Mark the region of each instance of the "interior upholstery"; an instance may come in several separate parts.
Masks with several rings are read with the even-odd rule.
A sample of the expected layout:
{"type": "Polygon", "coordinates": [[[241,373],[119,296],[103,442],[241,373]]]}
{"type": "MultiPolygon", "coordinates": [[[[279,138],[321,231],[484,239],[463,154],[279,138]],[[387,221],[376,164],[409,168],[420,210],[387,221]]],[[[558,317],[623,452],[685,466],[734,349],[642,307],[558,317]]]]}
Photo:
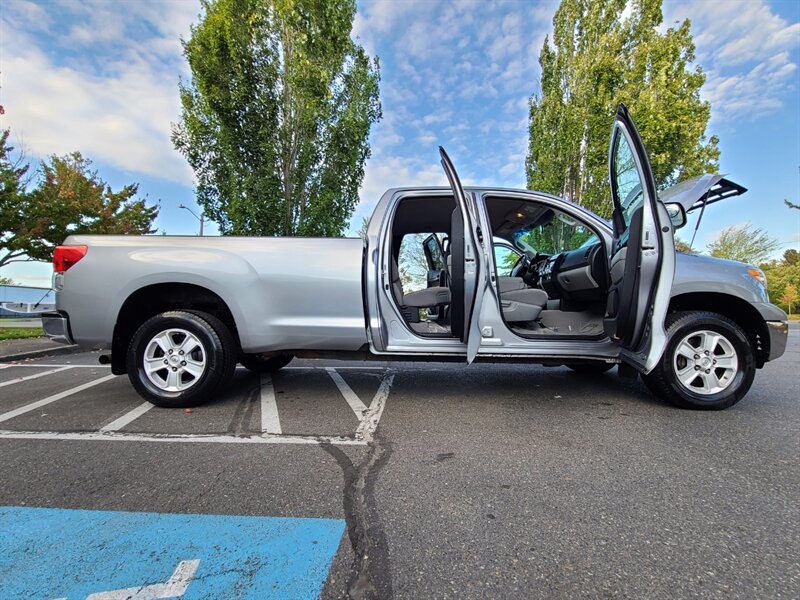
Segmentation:
{"type": "Polygon", "coordinates": [[[514,289],[500,293],[501,307],[506,321],[510,322],[533,321],[537,319],[547,303],[548,299],[547,293],[542,290],[534,288],[525,288],[523,289],[514,289]]]}

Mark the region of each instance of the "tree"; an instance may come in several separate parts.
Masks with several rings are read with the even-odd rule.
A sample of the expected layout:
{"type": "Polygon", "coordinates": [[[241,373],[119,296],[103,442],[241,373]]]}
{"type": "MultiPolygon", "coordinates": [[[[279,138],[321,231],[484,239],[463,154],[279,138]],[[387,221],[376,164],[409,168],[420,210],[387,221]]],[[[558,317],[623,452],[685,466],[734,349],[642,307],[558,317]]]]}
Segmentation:
{"type": "MultiPolygon", "coordinates": [[[[774,301],[778,300],[783,303],[783,298],[786,291],[789,286],[793,286],[797,289],[800,289],[800,263],[791,263],[785,260],[778,261],[776,260],[760,265],[767,278],[769,297],[774,301]]],[[[791,308],[784,304],[787,311],[791,308]]]]}
{"type": "Polygon", "coordinates": [[[18,284],[14,281],[10,278],[2,276],[0,276],[0,285],[10,286],[14,286],[18,284]]]}
{"type": "Polygon", "coordinates": [[[115,192],[91,168],[91,162],[77,152],[61,157],[53,156],[39,168],[34,188],[28,192],[23,185],[23,177],[29,167],[17,165],[9,158],[14,148],[7,145],[8,131],[0,136],[0,231],[0,267],[10,263],[31,260],[50,261],[55,246],[71,234],[137,234],[152,233],[151,225],[158,213],[158,206],[147,206],[145,199],[135,199],[138,189],[136,184],[127,185],[115,192]]]}
{"type": "Polygon", "coordinates": [[[771,237],[761,228],[753,229],[752,224],[746,224],[733,226],[725,229],[708,246],[709,253],[714,257],[728,259],[758,265],[767,261],[770,255],[780,247],[780,243],[771,237]]]}
{"type": "Polygon", "coordinates": [[[660,189],[687,178],[717,169],[719,153],[717,137],[705,138],[705,132],[710,114],[710,104],[700,99],[699,92],[706,78],[699,66],[690,68],[695,58],[689,20],[660,34],[658,28],[662,24],[661,0],[633,0],[631,16],[621,19],[628,0],[562,0],[553,20],[553,37],[545,39],[539,58],[542,71],[540,90],[532,96],[530,106],[529,150],[526,162],[528,187],[563,196],[604,216],[611,214],[607,159],[609,133],[616,107],[622,101],[628,106],[648,151],[656,183],[660,189]]]}
{"type": "Polygon", "coordinates": [[[182,122],[173,127],[172,141],[196,173],[198,202],[225,234],[341,236],[357,203],[366,160],[370,155],[368,136],[372,124],[380,118],[379,88],[379,64],[349,37],[355,12],[355,0],[202,0],[204,15],[182,47],[192,73],[190,84],[181,83],[182,122]]]}
{"type": "Polygon", "coordinates": [[[793,203],[787,199],[784,199],[784,202],[788,208],[793,209],[800,209],[800,204],[797,204],[793,203]]]}
{"type": "Polygon", "coordinates": [[[674,242],[676,251],[687,254],[699,254],[690,244],[679,238],[675,236],[674,242]]]}
{"type": "Polygon", "coordinates": [[[800,253],[795,249],[787,249],[783,255],[783,259],[787,264],[792,265],[796,265],[800,257],[800,253]]]}
{"type": "Polygon", "coordinates": [[[798,289],[796,285],[792,284],[788,284],[785,288],[780,300],[783,304],[788,306],[788,312],[790,316],[792,313],[792,308],[793,304],[797,302],[799,297],[798,294],[798,289]]]}
{"type": "Polygon", "coordinates": [[[363,240],[367,239],[369,224],[369,218],[363,216],[361,225],[358,231],[359,237],[363,240]]]}

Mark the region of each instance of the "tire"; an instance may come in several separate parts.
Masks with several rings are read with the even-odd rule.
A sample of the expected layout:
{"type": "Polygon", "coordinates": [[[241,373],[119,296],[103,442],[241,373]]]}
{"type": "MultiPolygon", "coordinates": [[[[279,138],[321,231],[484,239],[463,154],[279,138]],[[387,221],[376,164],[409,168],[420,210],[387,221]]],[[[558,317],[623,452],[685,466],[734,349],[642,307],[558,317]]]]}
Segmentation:
{"type": "Polygon", "coordinates": [[[584,363],[566,364],[567,367],[577,373],[590,376],[598,376],[607,372],[617,365],[614,363],[610,363],[598,362],[596,363],[584,363]]]}
{"type": "Polygon", "coordinates": [[[239,362],[246,368],[251,371],[257,373],[270,373],[275,372],[288,365],[294,357],[291,355],[284,355],[268,357],[258,354],[242,354],[239,358],[239,362]]]}
{"type": "Polygon", "coordinates": [[[175,310],[159,314],[145,321],[138,329],[130,341],[126,358],[128,376],[136,391],[144,398],[159,407],[180,408],[199,405],[210,400],[218,389],[227,385],[233,375],[236,364],[237,346],[227,326],[214,316],[200,311],[179,311],[175,310]]]}
{"type": "Polygon", "coordinates": [[[643,377],[644,383],[655,395],[680,408],[704,410],[721,410],[734,405],[745,396],[752,384],[755,374],[755,356],[751,343],[745,333],[736,323],[721,315],[710,312],[677,312],[669,314],[665,323],[668,339],[664,354],[653,371],[643,377]]]}

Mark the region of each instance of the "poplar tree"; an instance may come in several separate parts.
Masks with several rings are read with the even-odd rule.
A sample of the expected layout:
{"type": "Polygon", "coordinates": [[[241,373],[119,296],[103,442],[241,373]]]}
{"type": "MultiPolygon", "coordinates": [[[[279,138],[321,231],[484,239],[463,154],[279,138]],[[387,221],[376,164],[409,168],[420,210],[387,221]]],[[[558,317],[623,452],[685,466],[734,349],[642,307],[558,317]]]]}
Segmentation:
{"type": "Polygon", "coordinates": [[[718,137],[705,135],[710,113],[710,104],[700,99],[700,89],[706,79],[702,69],[694,64],[695,50],[688,19],[660,34],[658,29],[663,19],[660,0],[631,0],[631,14],[622,18],[628,0],[562,0],[553,20],[554,32],[546,38],[540,53],[541,87],[531,98],[529,148],[526,163],[528,187],[566,197],[604,216],[611,214],[607,160],[610,129],[617,105],[622,101],[627,105],[647,148],[657,186],[661,189],[681,180],[718,169],[718,137]]]}
{"type": "Polygon", "coordinates": [[[206,214],[218,223],[223,234],[341,236],[357,203],[365,162],[370,154],[368,137],[371,125],[380,118],[379,87],[379,64],[349,37],[356,9],[354,0],[202,0],[203,16],[182,46],[191,71],[191,82],[181,82],[182,121],[173,127],[173,144],[187,159],[197,178],[197,199],[206,214]]]}

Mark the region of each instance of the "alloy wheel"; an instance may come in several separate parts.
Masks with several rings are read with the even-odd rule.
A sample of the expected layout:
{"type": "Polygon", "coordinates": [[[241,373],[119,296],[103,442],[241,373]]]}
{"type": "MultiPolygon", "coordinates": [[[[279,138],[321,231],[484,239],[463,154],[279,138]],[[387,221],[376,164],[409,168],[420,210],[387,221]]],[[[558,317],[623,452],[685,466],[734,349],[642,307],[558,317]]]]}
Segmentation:
{"type": "Polygon", "coordinates": [[[710,395],[720,393],[732,384],[738,371],[739,361],[735,348],[729,339],[719,332],[708,330],[698,330],[687,335],[677,344],[673,358],[673,368],[677,379],[683,387],[694,393],[702,395],[710,395]]]}
{"type": "Polygon", "coordinates": [[[184,329],[172,328],[161,332],[152,337],[146,346],[143,358],[143,366],[144,372],[149,381],[160,390],[170,392],[182,392],[192,387],[201,379],[207,368],[207,359],[205,350],[199,338],[194,334],[184,329]]]}

